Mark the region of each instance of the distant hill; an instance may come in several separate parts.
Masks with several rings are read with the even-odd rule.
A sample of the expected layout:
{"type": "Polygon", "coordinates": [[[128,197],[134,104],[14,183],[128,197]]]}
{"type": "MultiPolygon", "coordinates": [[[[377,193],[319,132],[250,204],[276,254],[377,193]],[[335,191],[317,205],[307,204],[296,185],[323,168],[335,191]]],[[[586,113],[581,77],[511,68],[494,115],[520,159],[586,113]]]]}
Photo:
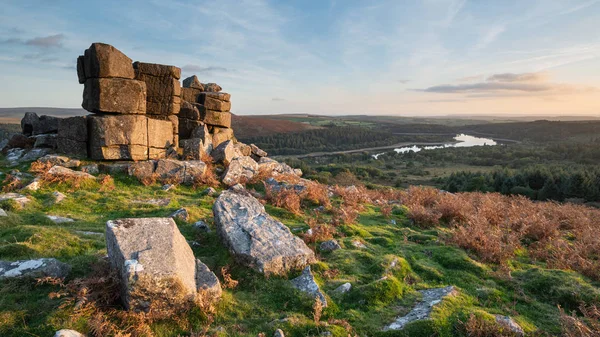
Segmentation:
{"type": "Polygon", "coordinates": [[[284,133],[297,132],[320,128],[306,123],[292,121],[281,119],[272,119],[271,116],[247,116],[233,115],[232,120],[232,125],[236,138],[243,140],[252,137],[270,135],[280,133],[284,133]]]}
{"type": "Polygon", "coordinates": [[[59,117],[64,117],[79,116],[88,114],[88,112],[81,108],[62,108],[40,107],[19,107],[17,108],[0,108],[0,123],[19,123],[23,116],[27,112],[35,112],[39,115],[47,115],[59,117]]]}

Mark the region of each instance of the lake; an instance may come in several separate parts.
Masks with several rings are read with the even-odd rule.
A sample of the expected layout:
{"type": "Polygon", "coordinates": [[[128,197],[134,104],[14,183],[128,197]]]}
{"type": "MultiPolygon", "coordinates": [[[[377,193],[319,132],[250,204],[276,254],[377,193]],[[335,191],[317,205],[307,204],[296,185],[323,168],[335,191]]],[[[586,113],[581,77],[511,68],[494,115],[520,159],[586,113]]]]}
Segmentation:
{"type": "MultiPolygon", "coordinates": [[[[398,153],[419,152],[423,150],[439,149],[446,148],[459,147],[488,146],[492,146],[497,145],[497,142],[492,139],[477,137],[464,134],[459,134],[453,138],[458,142],[454,143],[450,143],[437,146],[418,146],[414,145],[410,147],[397,148],[393,150],[398,153]]],[[[373,154],[374,159],[378,159],[378,157],[384,153],[373,154]]]]}

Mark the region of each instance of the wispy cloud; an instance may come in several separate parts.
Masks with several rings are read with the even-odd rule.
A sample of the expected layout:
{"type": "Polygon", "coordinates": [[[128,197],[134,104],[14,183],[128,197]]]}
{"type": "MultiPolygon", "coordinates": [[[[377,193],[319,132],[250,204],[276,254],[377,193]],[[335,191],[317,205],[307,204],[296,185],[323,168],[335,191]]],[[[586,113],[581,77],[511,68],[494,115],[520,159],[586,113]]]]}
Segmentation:
{"type": "Polygon", "coordinates": [[[63,48],[63,42],[65,38],[64,34],[57,34],[55,35],[46,36],[40,37],[36,37],[29,39],[25,40],[20,38],[10,38],[3,41],[4,44],[18,44],[36,47],[44,49],[53,48],[63,48]]]}
{"type": "Polygon", "coordinates": [[[221,72],[225,72],[229,71],[228,69],[224,67],[214,66],[203,67],[196,65],[189,64],[184,66],[180,68],[185,72],[190,73],[204,74],[209,73],[221,72]]]}

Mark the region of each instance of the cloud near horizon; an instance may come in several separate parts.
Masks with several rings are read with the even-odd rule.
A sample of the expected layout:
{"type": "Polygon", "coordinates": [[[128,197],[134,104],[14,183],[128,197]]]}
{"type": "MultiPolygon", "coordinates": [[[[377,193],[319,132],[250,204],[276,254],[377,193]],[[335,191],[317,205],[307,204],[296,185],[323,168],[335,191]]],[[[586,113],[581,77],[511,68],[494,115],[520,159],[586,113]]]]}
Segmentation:
{"type": "Polygon", "coordinates": [[[18,38],[10,38],[3,41],[4,44],[18,44],[37,47],[44,49],[53,48],[62,48],[65,37],[65,34],[55,34],[55,35],[36,37],[26,40],[18,38]]]}

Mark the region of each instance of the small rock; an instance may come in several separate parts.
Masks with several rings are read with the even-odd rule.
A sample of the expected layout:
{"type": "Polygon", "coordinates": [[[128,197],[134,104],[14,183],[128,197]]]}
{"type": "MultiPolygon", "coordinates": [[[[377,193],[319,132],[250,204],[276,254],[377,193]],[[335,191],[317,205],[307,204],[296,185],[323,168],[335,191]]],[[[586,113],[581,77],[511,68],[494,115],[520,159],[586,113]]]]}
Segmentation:
{"type": "Polygon", "coordinates": [[[277,329],[275,332],[273,337],[285,337],[284,333],[281,329],[277,329]]]}
{"type": "Polygon", "coordinates": [[[84,335],[74,330],[66,329],[61,329],[55,333],[54,337],[85,337],[84,335]]]}
{"type": "Polygon", "coordinates": [[[328,337],[332,336],[332,332],[328,331],[324,331],[320,333],[320,336],[324,337],[328,337]]]}
{"type": "Polygon", "coordinates": [[[393,225],[397,225],[397,224],[396,220],[392,219],[391,221],[390,219],[390,223],[393,225]]]}
{"type": "Polygon", "coordinates": [[[170,190],[175,188],[176,186],[173,184],[166,184],[164,185],[163,185],[161,189],[164,191],[170,191],[170,190]]]}
{"type": "Polygon", "coordinates": [[[94,175],[98,175],[100,171],[99,168],[98,164],[92,164],[84,166],[81,169],[82,172],[88,173],[94,175]]]}
{"type": "Polygon", "coordinates": [[[351,283],[344,283],[335,289],[334,292],[337,293],[341,294],[346,293],[350,291],[352,287],[351,283]]]}
{"type": "Polygon", "coordinates": [[[34,180],[24,187],[22,188],[23,190],[36,191],[41,187],[41,182],[39,178],[35,178],[34,180]]]}
{"type": "Polygon", "coordinates": [[[7,217],[8,215],[5,210],[4,210],[0,208],[0,217],[7,217]]]}
{"type": "Polygon", "coordinates": [[[76,220],[69,218],[63,217],[50,215],[46,215],[46,217],[52,221],[57,224],[70,222],[74,222],[76,220]]]}
{"type": "Polygon", "coordinates": [[[365,244],[360,241],[356,240],[354,240],[353,239],[352,244],[355,248],[362,249],[363,249],[367,248],[365,244]]]}
{"type": "Polygon", "coordinates": [[[188,240],[187,242],[190,246],[195,247],[193,246],[198,247],[202,245],[200,243],[196,241],[188,240]]]}
{"type": "Polygon", "coordinates": [[[411,322],[421,320],[429,319],[431,313],[434,306],[441,302],[443,299],[456,293],[455,289],[452,285],[447,287],[423,290],[419,291],[422,295],[422,301],[416,304],[416,305],[407,315],[397,318],[395,322],[385,327],[384,330],[398,330],[403,329],[405,325],[411,322]]]}
{"type": "Polygon", "coordinates": [[[21,162],[34,161],[48,154],[51,150],[47,148],[34,148],[28,152],[22,157],[18,160],[21,162]]]}
{"type": "Polygon", "coordinates": [[[99,232],[85,231],[75,231],[75,233],[82,235],[91,235],[104,236],[104,233],[99,232]]]}
{"type": "Polygon", "coordinates": [[[200,220],[193,224],[192,227],[196,230],[202,232],[209,232],[211,231],[209,225],[204,221],[200,220]]]}
{"type": "Polygon", "coordinates": [[[254,144],[250,144],[250,146],[252,154],[253,154],[259,157],[267,157],[267,152],[259,148],[254,144]]]}
{"type": "Polygon", "coordinates": [[[499,315],[495,315],[496,322],[504,326],[510,330],[512,332],[520,336],[524,336],[524,332],[522,328],[520,326],[512,317],[508,316],[499,315]]]}
{"type": "Polygon", "coordinates": [[[15,201],[20,208],[23,208],[26,204],[30,202],[31,200],[24,195],[19,194],[15,193],[3,193],[5,194],[0,194],[0,202],[2,201],[11,200],[15,201]]]}
{"type": "Polygon", "coordinates": [[[159,199],[139,200],[134,200],[133,203],[142,204],[146,204],[155,206],[159,206],[163,207],[168,205],[170,203],[171,199],[167,198],[162,198],[164,199],[159,199]]]}
{"type": "Polygon", "coordinates": [[[56,191],[52,193],[53,198],[54,196],[54,201],[55,203],[59,203],[65,199],[66,197],[63,193],[56,191]]]}
{"type": "Polygon", "coordinates": [[[312,274],[310,266],[307,266],[299,277],[291,280],[292,286],[305,293],[306,293],[315,298],[319,298],[324,306],[322,307],[327,307],[327,301],[324,295],[321,291],[312,274]]]}
{"type": "Polygon", "coordinates": [[[326,252],[335,251],[333,250],[341,249],[341,247],[338,242],[334,239],[320,243],[320,250],[326,252]]]}
{"type": "Polygon", "coordinates": [[[207,187],[203,192],[204,195],[211,196],[215,196],[217,193],[216,189],[215,189],[212,187],[207,187]]]}
{"type": "MultiPolygon", "coordinates": [[[[54,155],[46,155],[42,157],[37,160],[43,163],[49,163],[55,166],[61,166],[69,168],[73,168],[78,167],[81,165],[81,161],[72,159],[66,156],[54,155]]],[[[98,165],[96,164],[92,164],[96,166],[98,165]]]]}
{"type": "Polygon", "coordinates": [[[7,151],[6,158],[9,162],[17,162],[25,153],[25,149],[19,148],[14,148],[7,151]]]}
{"type": "Polygon", "coordinates": [[[177,219],[184,221],[188,221],[189,217],[189,214],[186,208],[180,208],[174,212],[169,216],[170,218],[177,219]]]}
{"type": "Polygon", "coordinates": [[[0,279],[9,278],[34,277],[33,278],[49,276],[59,278],[66,277],[72,267],[53,258],[39,258],[41,259],[13,261],[15,262],[5,261],[0,261],[0,279]]]}
{"type": "Polygon", "coordinates": [[[95,177],[88,173],[83,172],[79,171],[75,171],[65,167],[61,166],[53,166],[49,171],[48,169],[47,175],[58,178],[67,179],[96,179],[95,177]]]}

